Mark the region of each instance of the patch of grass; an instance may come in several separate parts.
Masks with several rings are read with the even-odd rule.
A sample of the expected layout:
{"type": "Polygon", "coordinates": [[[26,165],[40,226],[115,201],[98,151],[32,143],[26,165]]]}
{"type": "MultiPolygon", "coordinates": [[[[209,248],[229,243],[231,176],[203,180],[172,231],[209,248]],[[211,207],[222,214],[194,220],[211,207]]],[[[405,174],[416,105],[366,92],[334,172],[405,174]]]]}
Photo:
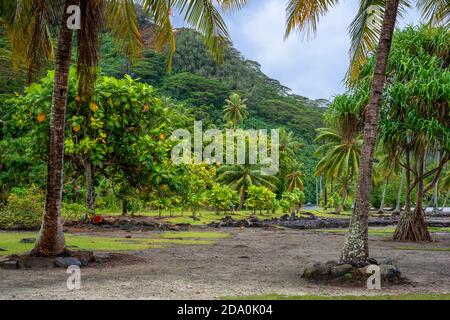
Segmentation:
{"type": "Polygon", "coordinates": [[[416,251],[421,251],[438,252],[450,252],[450,248],[434,248],[416,247],[398,247],[395,249],[399,250],[416,251]]]}
{"type": "Polygon", "coordinates": [[[325,211],[321,209],[318,209],[314,210],[304,210],[311,213],[312,213],[318,217],[325,218],[335,218],[339,219],[339,218],[343,219],[346,218],[350,218],[352,214],[352,211],[346,211],[340,212],[342,213],[338,215],[332,214],[330,213],[334,210],[329,210],[325,211]]]}
{"type": "MultiPolygon", "coordinates": [[[[179,232],[181,233],[167,232],[169,233],[153,234],[151,238],[130,238],[95,236],[69,234],[65,233],[66,243],[69,248],[73,248],[97,251],[130,251],[162,248],[175,245],[210,245],[215,244],[217,239],[222,239],[228,237],[229,233],[213,232],[179,232]]],[[[24,232],[0,232],[0,248],[5,251],[0,251],[0,256],[24,253],[30,251],[35,244],[23,243],[19,241],[24,238],[36,238],[38,233],[24,232]]]]}
{"type": "Polygon", "coordinates": [[[228,300],[450,300],[450,294],[415,294],[393,295],[365,296],[330,296],[308,295],[294,296],[274,294],[267,294],[265,295],[253,296],[231,297],[227,297],[223,299],[228,300]]]}
{"type": "Polygon", "coordinates": [[[193,239],[222,239],[227,238],[229,237],[229,233],[221,232],[165,232],[161,234],[161,237],[165,239],[184,239],[188,238],[193,239]]]}

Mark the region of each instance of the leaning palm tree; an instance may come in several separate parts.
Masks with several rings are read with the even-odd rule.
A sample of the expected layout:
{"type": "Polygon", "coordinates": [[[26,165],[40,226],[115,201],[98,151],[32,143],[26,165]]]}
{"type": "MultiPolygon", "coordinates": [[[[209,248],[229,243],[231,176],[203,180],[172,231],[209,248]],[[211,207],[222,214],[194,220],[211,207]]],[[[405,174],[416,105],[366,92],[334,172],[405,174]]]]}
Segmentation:
{"type": "MultiPolygon", "coordinates": [[[[366,265],[369,257],[368,238],[368,219],[371,188],[371,182],[374,154],[376,145],[379,114],[386,77],[387,63],[398,13],[400,8],[400,13],[410,7],[410,1],[402,0],[360,0],[360,7],[356,17],[349,28],[352,38],[352,43],[350,51],[351,57],[351,64],[348,75],[349,83],[357,79],[360,68],[370,53],[376,52],[376,60],[373,80],[371,84],[370,100],[365,110],[364,135],[356,196],[350,228],[342,251],[341,262],[359,266],[366,265]]],[[[289,0],[287,7],[287,20],[286,37],[296,28],[310,35],[315,32],[320,18],[332,8],[338,4],[339,0],[289,0]]],[[[416,0],[416,4],[421,11],[423,17],[433,24],[444,23],[448,25],[450,12],[447,0],[416,0]]]]}
{"type": "MultiPolygon", "coordinates": [[[[77,65],[80,101],[88,101],[96,78],[98,61],[98,39],[100,27],[104,21],[114,36],[118,45],[129,54],[138,53],[142,45],[142,41],[137,22],[134,0],[66,0],[56,1],[44,0],[40,1],[28,0],[0,0],[1,20],[11,42],[13,61],[26,66],[29,71],[29,81],[46,59],[52,56],[51,31],[53,26],[58,35],[51,122],[50,127],[47,186],[45,210],[41,231],[32,253],[38,255],[53,256],[65,252],[65,242],[62,228],[61,215],[65,114],[67,104],[68,84],[68,75],[71,62],[72,32],[68,24],[72,12],[68,12],[69,6],[78,5],[81,12],[81,27],[77,32],[77,65]]],[[[174,34],[170,19],[170,13],[173,7],[184,13],[186,22],[202,33],[209,48],[220,48],[228,37],[226,26],[212,1],[180,0],[141,0],[142,7],[155,22],[156,44],[160,46],[168,42],[171,53],[175,50],[174,34]]],[[[239,7],[245,4],[245,0],[223,0],[219,2],[224,9],[239,7]]]]}
{"type": "Polygon", "coordinates": [[[248,114],[246,103],[247,99],[242,99],[239,94],[233,92],[229,98],[225,100],[226,104],[223,108],[224,117],[225,121],[234,123],[232,125],[236,125],[243,122],[247,118],[249,113],[248,114]]]}
{"type": "Polygon", "coordinates": [[[225,184],[229,186],[233,189],[239,192],[240,198],[240,202],[238,210],[242,209],[245,199],[245,195],[248,188],[253,185],[259,186],[263,186],[273,191],[277,189],[276,184],[277,178],[273,176],[266,176],[261,173],[261,168],[255,165],[243,164],[245,165],[240,165],[226,166],[222,167],[217,171],[218,175],[218,182],[225,184]]]}

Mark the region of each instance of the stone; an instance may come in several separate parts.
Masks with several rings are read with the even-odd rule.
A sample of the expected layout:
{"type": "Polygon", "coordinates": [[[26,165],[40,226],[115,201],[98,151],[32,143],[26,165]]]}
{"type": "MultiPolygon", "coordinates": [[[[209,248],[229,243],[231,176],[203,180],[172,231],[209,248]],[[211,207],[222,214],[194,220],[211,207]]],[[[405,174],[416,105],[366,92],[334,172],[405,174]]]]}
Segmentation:
{"type": "Polygon", "coordinates": [[[71,257],[59,257],[55,259],[54,262],[56,266],[62,268],[66,268],[74,265],[80,267],[82,266],[82,263],[77,258],[71,257]]]}
{"type": "Polygon", "coordinates": [[[307,278],[324,277],[328,275],[329,271],[329,267],[324,263],[319,262],[317,263],[308,264],[305,269],[302,276],[303,278],[307,278]]]}
{"type": "Polygon", "coordinates": [[[85,267],[88,266],[89,263],[94,262],[94,253],[91,251],[84,250],[81,250],[77,251],[71,251],[69,252],[70,256],[77,259],[81,262],[81,266],[85,267]]]}
{"type": "Polygon", "coordinates": [[[54,260],[46,257],[21,256],[19,259],[18,264],[20,268],[33,269],[49,269],[54,267],[54,260]]]}
{"type": "Polygon", "coordinates": [[[331,261],[327,261],[325,264],[331,271],[331,267],[332,268],[336,266],[339,265],[338,261],[334,260],[329,260],[331,261]]]}
{"type": "Polygon", "coordinates": [[[36,239],[34,238],[24,238],[20,240],[20,243],[35,243],[36,239]]]}
{"type": "Polygon", "coordinates": [[[338,278],[343,276],[348,273],[352,272],[354,269],[354,267],[352,265],[348,264],[344,264],[342,265],[338,265],[332,268],[330,272],[330,276],[334,278],[338,278]]]}
{"type": "Polygon", "coordinates": [[[0,263],[0,268],[3,269],[7,269],[12,270],[17,269],[19,268],[18,261],[16,260],[9,260],[1,262],[0,263]]]}
{"type": "Polygon", "coordinates": [[[381,275],[382,279],[387,281],[392,282],[398,279],[400,279],[401,275],[400,269],[393,265],[384,264],[379,266],[381,271],[381,275]]]}

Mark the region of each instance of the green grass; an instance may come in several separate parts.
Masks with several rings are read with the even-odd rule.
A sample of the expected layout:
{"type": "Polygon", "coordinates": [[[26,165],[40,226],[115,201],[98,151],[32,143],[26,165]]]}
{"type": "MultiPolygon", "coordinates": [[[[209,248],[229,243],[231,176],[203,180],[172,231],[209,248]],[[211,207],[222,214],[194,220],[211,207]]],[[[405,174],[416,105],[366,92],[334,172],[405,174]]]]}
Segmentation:
{"type": "Polygon", "coordinates": [[[450,252],[450,248],[434,248],[416,247],[398,247],[395,249],[399,250],[416,251],[420,251],[437,252],[450,252]]]}
{"type": "MultiPolygon", "coordinates": [[[[150,238],[137,237],[128,239],[123,237],[108,237],[96,235],[89,236],[83,235],[65,234],[66,243],[69,248],[73,248],[97,251],[130,251],[162,248],[175,245],[211,245],[216,243],[216,240],[228,237],[229,233],[217,232],[168,232],[166,233],[159,233],[151,234],[150,238]]],[[[20,243],[20,240],[24,238],[36,238],[38,233],[24,232],[0,232],[0,248],[6,251],[0,251],[0,256],[24,253],[33,249],[33,244],[20,243]]]]}
{"type": "Polygon", "coordinates": [[[291,296],[287,295],[271,294],[267,294],[265,295],[253,296],[231,297],[225,297],[224,300],[450,300],[450,294],[416,294],[394,295],[365,296],[329,296],[309,295],[291,296]]]}

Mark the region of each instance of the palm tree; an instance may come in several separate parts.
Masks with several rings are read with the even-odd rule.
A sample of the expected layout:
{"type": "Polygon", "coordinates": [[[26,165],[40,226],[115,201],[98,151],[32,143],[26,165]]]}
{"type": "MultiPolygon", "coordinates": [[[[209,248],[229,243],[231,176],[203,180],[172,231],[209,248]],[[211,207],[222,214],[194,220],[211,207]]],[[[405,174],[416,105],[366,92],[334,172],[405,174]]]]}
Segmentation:
{"type": "Polygon", "coordinates": [[[228,122],[232,122],[234,126],[242,122],[248,117],[248,113],[246,103],[247,99],[242,99],[238,93],[232,93],[229,98],[225,100],[226,104],[223,108],[224,115],[224,119],[228,122]]]}
{"type": "Polygon", "coordinates": [[[248,188],[253,185],[259,186],[263,186],[273,191],[277,189],[276,184],[277,178],[273,176],[268,176],[262,175],[259,167],[254,165],[244,164],[246,165],[242,165],[226,166],[222,167],[217,171],[218,175],[218,182],[222,183],[227,185],[233,189],[239,192],[240,198],[240,202],[238,210],[242,209],[245,199],[245,195],[248,188]]]}
{"type": "MultiPolygon", "coordinates": [[[[91,0],[66,0],[62,2],[23,0],[10,1],[2,0],[0,4],[2,22],[5,26],[12,44],[12,56],[15,62],[25,63],[30,75],[35,74],[42,62],[52,54],[50,27],[59,24],[52,110],[49,134],[50,135],[46,200],[44,217],[39,237],[32,252],[37,255],[52,256],[60,254],[65,251],[65,242],[62,228],[61,215],[65,114],[67,104],[68,76],[71,61],[72,31],[65,25],[71,15],[66,10],[72,5],[78,5],[81,10],[81,29],[77,31],[77,62],[80,101],[88,101],[95,81],[98,58],[98,37],[103,15],[110,30],[120,47],[130,54],[137,53],[143,44],[137,24],[134,0],[113,0],[109,1],[91,0]]],[[[170,10],[174,7],[185,13],[185,20],[204,35],[206,44],[212,49],[220,47],[228,37],[226,26],[217,10],[211,1],[180,0],[172,1],[142,0],[143,9],[154,19],[157,45],[169,44],[169,52],[173,53],[175,49],[173,29],[170,20],[170,10]]],[[[245,4],[246,0],[223,0],[219,2],[224,9],[237,8],[245,4]]]]}
{"type": "MultiPolygon", "coordinates": [[[[376,60],[373,80],[371,84],[370,101],[365,110],[364,135],[355,204],[351,221],[350,229],[343,247],[341,258],[341,263],[347,263],[357,266],[366,265],[369,256],[368,239],[368,219],[371,188],[371,180],[375,147],[376,145],[379,114],[386,77],[387,63],[399,8],[403,10],[409,7],[409,1],[392,0],[380,1],[361,0],[359,12],[349,28],[352,37],[351,56],[351,65],[348,75],[350,81],[356,79],[361,65],[367,60],[367,56],[372,52],[376,51],[376,60]],[[379,10],[372,10],[374,5],[378,5],[379,10]],[[377,41],[379,45],[375,51],[377,41]]],[[[296,28],[309,35],[316,30],[319,19],[333,7],[338,4],[339,0],[313,0],[309,1],[297,0],[290,0],[287,5],[287,20],[286,37],[296,28]]],[[[415,0],[424,17],[432,23],[448,22],[449,13],[447,1],[437,0],[415,0]]]]}
{"type": "Polygon", "coordinates": [[[353,179],[358,172],[361,155],[361,148],[362,142],[361,135],[356,131],[354,131],[354,136],[350,139],[349,135],[343,134],[340,129],[326,128],[319,128],[317,137],[315,141],[325,143],[319,147],[315,153],[324,155],[317,165],[315,174],[319,176],[324,176],[324,179],[330,181],[339,181],[342,193],[342,201],[337,210],[339,213],[343,208],[348,196],[353,179]]]}
{"type": "Polygon", "coordinates": [[[297,189],[304,190],[304,184],[303,180],[304,174],[302,171],[303,164],[299,164],[297,163],[292,166],[292,167],[290,171],[287,175],[286,177],[288,186],[288,191],[292,192],[293,190],[297,189]]]}

